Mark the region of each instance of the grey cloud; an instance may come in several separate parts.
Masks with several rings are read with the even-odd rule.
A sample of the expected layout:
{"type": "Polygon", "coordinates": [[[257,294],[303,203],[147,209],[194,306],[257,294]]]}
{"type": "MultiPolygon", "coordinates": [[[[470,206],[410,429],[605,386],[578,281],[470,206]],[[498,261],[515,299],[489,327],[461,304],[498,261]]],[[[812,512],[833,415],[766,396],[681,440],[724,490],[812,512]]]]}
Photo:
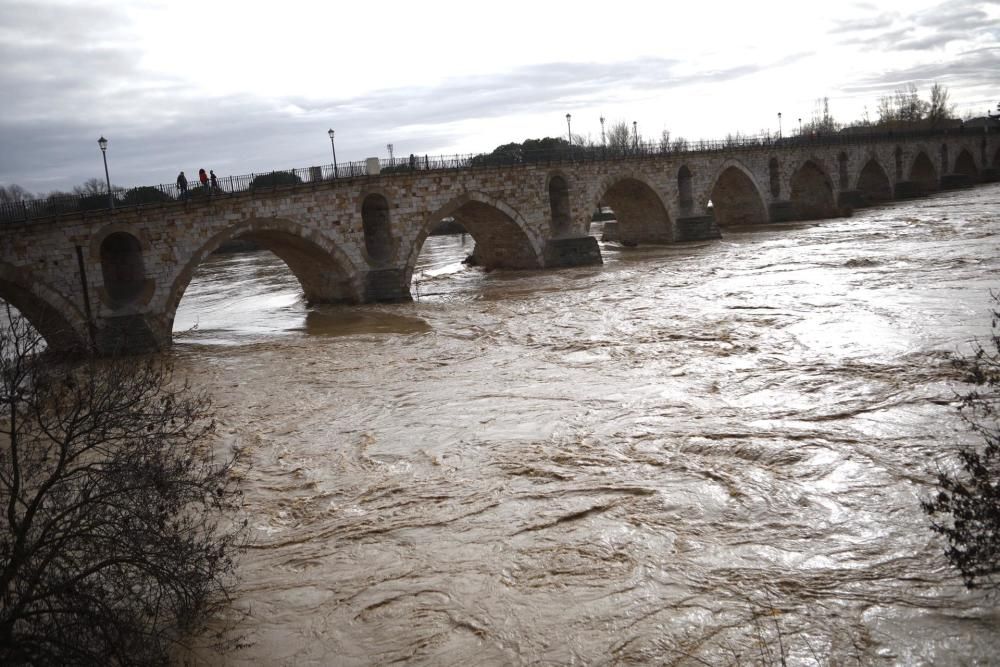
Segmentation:
{"type": "Polygon", "coordinates": [[[1000,47],[989,47],[961,53],[954,61],[920,64],[913,67],[883,72],[876,76],[862,78],[852,85],[844,87],[844,91],[849,93],[886,94],[902,84],[910,82],[927,84],[933,82],[939,82],[946,85],[972,88],[982,86],[996,88],[996,72],[1000,70],[1000,47]]]}
{"type": "Polygon", "coordinates": [[[910,16],[888,13],[839,22],[830,33],[844,35],[841,44],[858,45],[871,50],[884,51],[907,51],[936,49],[956,40],[995,40],[1000,37],[1000,27],[989,20],[989,14],[982,8],[988,4],[998,4],[977,0],[951,0],[910,16]]]}

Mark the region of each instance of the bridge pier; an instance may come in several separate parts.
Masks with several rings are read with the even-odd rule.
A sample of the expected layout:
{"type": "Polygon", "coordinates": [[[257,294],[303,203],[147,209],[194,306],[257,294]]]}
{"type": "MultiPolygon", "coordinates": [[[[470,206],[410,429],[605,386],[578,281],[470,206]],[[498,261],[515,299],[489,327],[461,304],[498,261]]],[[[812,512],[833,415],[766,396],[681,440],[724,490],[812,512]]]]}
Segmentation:
{"type": "Polygon", "coordinates": [[[680,242],[718,239],[722,237],[721,233],[715,219],[714,215],[690,215],[676,219],[675,232],[675,241],[680,242]]]}
{"type": "Polygon", "coordinates": [[[837,200],[837,207],[843,209],[851,209],[862,208],[872,205],[865,193],[860,190],[844,190],[839,193],[837,200]]]}
{"type": "Polygon", "coordinates": [[[974,184],[973,180],[969,175],[960,173],[953,173],[949,174],[945,174],[941,179],[941,189],[945,190],[972,187],[974,184]]]}
{"type": "Polygon", "coordinates": [[[411,301],[412,297],[406,284],[404,270],[393,268],[369,270],[365,275],[363,299],[366,302],[404,302],[411,301]]]}
{"type": "Polygon", "coordinates": [[[591,265],[599,265],[603,263],[597,239],[591,236],[549,239],[546,243],[544,250],[544,268],[556,268],[591,265]]]}
{"type": "Polygon", "coordinates": [[[140,354],[154,352],[169,348],[171,343],[171,334],[154,314],[133,314],[129,315],[99,318],[93,332],[93,345],[98,355],[106,357],[127,354],[140,354]]]}
{"type": "Polygon", "coordinates": [[[795,206],[793,202],[789,200],[772,201],[769,206],[769,219],[771,223],[790,222],[796,220],[795,211],[795,206]]]}
{"type": "Polygon", "coordinates": [[[927,194],[927,189],[922,183],[915,181],[900,181],[895,184],[894,195],[894,199],[908,199],[921,197],[927,194]]]}

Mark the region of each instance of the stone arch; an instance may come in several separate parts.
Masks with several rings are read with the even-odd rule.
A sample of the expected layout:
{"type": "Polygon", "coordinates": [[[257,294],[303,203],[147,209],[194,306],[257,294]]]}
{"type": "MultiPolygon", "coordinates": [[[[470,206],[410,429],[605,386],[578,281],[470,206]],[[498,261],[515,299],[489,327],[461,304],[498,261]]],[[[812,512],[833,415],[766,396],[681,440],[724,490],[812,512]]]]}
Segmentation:
{"type": "Polygon", "coordinates": [[[677,177],[678,197],[678,204],[683,216],[691,213],[694,205],[694,200],[692,192],[692,185],[693,175],[687,165],[682,165],[678,171],[677,177]]]}
{"type": "Polygon", "coordinates": [[[563,235],[571,231],[572,225],[572,217],[568,183],[566,177],[560,173],[555,173],[549,176],[547,187],[550,207],[551,221],[551,231],[553,236],[563,235]]]}
{"type": "Polygon", "coordinates": [[[833,217],[837,214],[833,192],[833,186],[829,176],[815,160],[809,158],[794,172],[790,180],[790,197],[794,218],[803,220],[833,217]]]}
{"type": "Polygon", "coordinates": [[[888,177],[877,159],[872,157],[865,165],[859,174],[856,188],[862,195],[867,203],[877,203],[892,200],[892,187],[888,177]]]}
{"type": "Polygon", "coordinates": [[[225,242],[235,239],[244,239],[270,251],[283,260],[299,281],[307,303],[360,303],[363,290],[360,273],[343,250],[322,234],[288,219],[276,218],[251,218],[220,231],[205,242],[187,260],[175,278],[166,297],[164,329],[170,334],[177,308],[196,270],[215,249],[225,242]]]}
{"type": "Polygon", "coordinates": [[[972,183],[978,180],[978,170],[976,166],[975,161],[970,151],[966,149],[962,149],[955,161],[954,172],[968,177],[972,183]]]}
{"type": "Polygon", "coordinates": [[[918,184],[921,192],[924,193],[935,192],[939,187],[939,178],[936,170],[932,162],[925,152],[922,151],[917,154],[911,167],[909,180],[918,184]]]}
{"type": "Polygon", "coordinates": [[[669,243],[673,241],[672,223],[666,206],[654,186],[638,175],[629,173],[606,177],[601,181],[596,201],[602,201],[610,205],[615,212],[618,224],[618,239],[625,244],[635,244],[641,241],[649,243],[669,243]]]}
{"type": "Polygon", "coordinates": [[[839,187],[841,191],[849,189],[849,161],[847,153],[843,151],[841,151],[838,156],[838,167],[839,187]]]}
{"type": "Polygon", "coordinates": [[[426,216],[420,229],[409,250],[404,273],[404,285],[409,286],[421,250],[431,230],[444,218],[451,217],[461,224],[476,242],[472,257],[479,265],[489,268],[514,269],[530,269],[541,268],[544,264],[542,252],[543,242],[516,210],[500,200],[478,191],[470,191],[457,196],[426,216]]]}
{"type": "Polygon", "coordinates": [[[897,145],[894,152],[895,170],[895,180],[898,182],[903,180],[903,152],[901,147],[897,145]]]}
{"type": "Polygon", "coordinates": [[[770,193],[772,198],[776,200],[780,198],[780,167],[777,158],[771,157],[768,164],[770,193]]]}
{"type": "Polygon", "coordinates": [[[722,167],[713,185],[708,198],[713,204],[713,210],[716,222],[720,227],[727,226],[760,224],[768,222],[767,208],[764,203],[764,195],[752,174],[740,163],[728,160],[722,167]]]}
{"type": "Polygon", "coordinates": [[[0,262],[0,298],[18,310],[31,324],[45,340],[51,351],[67,354],[80,354],[88,349],[88,328],[87,320],[74,304],[36,277],[27,269],[14,267],[0,262]]]}
{"type": "Polygon", "coordinates": [[[99,253],[103,284],[101,295],[102,299],[113,311],[148,300],[152,294],[153,284],[146,276],[142,245],[137,237],[125,231],[114,231],[105,236],[99,245],[99,253]]]}
{"type": "Polygon", "coordinates": [[[383,264],[391,260],[394,253],[395,247],[391,229],[390,206],[389,202],[385,195],[379,192],[370,192],[362,198],[361,212],[365,249],[369,259],[374,265],[383,264]]]}

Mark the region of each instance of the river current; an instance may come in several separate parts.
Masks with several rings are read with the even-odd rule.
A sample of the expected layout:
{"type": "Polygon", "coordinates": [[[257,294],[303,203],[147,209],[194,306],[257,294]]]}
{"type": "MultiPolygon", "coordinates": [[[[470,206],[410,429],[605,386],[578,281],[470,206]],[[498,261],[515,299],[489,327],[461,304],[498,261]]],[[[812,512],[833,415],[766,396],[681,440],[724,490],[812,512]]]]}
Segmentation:
{"type": "Polygon", "coordinates": [[[270,252],[214,257],[202,266],[180,304],[173,357],[216,401],[221,449],[238,447],[252,537],[233,606],[246,613],[239,626],[250,645],[225,656],[201,655],[207,663],[233,665],[782,664],[964,665],[993,663],[1000,654],[1000,617],[995,596],[964,590],[919,506],[937,470],[954,468],[953,447],[978,442],[958,418],[955,395],[963,390],[949,358],[989,332],[990,289],[1000,288],[1000,184],[857,212],[852,218],[724,230],[723,240],[673,246],[626,248],[604,243],[604,266],[529,272],[486,271],[459,263],[473,249],[471,237],[431,237],[423,250],[410,304],[306,307],[295,279],[270,252]]]}

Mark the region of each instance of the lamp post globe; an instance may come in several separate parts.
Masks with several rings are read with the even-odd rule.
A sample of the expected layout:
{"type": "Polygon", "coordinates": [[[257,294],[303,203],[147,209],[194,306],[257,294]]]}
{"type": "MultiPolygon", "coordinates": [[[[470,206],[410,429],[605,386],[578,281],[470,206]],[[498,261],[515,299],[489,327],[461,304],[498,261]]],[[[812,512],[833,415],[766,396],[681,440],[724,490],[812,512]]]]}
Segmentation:
{"type": "Polygon", "coordinates": [[[106,178],[108,200],[109,208],[114,210],[114,200],[112,194],[106,155],[108,140],[102,136],[98,140],[99,147],[101,148],[106,178]]]}
{"type": "Polygon", "coordinates": [[[572,146],[571,120],[571,114],[567,112],[566,117],[568,136],[568,141],[570,146],[572,146]]]}

